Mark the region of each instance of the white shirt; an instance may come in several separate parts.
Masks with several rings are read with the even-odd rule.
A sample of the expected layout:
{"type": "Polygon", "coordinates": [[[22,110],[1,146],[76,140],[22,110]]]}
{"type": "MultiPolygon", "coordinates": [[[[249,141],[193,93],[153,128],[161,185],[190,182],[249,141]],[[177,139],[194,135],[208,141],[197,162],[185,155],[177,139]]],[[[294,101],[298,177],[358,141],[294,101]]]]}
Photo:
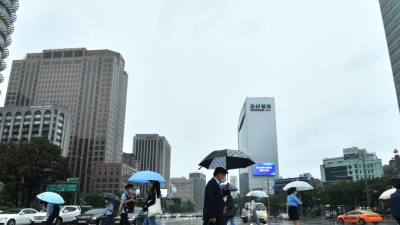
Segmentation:
{"type": "Polygon", "coordinates": [[[250,209],[253,210],[255,209],[255,201],[253,200],[251,200],[250,205],[250,209]]]}

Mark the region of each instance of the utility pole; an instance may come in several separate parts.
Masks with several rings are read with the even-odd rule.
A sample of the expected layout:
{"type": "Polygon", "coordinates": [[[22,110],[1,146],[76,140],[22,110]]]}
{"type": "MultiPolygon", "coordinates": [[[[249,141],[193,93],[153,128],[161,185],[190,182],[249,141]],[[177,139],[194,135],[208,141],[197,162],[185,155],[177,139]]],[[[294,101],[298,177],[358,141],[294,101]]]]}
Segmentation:
{"type": "Polygon", "coordinates": [[[362,155],[363,167],[365,182],[365,183],[367,194],[368,207],[370,207],[370,200],[368,187],[367,178],[365,166],[365,162],[364,155],[362,155]]]}
{"type": "Polygon", "coordinates": [[[270,225],[270,218],[269,220],[270,216],[270,204],[269,189],[269,179],[267,179],[267,186],[268,200],[268,210],[267,214],[268,218],[268,222],[270,225]]]}

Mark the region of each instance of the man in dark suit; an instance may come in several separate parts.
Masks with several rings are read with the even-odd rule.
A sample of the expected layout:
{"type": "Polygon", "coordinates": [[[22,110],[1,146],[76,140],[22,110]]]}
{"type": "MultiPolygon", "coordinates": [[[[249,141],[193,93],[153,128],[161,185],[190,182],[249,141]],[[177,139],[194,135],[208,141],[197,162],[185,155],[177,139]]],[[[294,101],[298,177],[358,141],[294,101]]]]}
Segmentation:
{"type": "Polygon", "coordinates": [[[217,167],[214,172],[213,177],[207,184],[205,191],[204,203],[203,216],[203,225],[209,225],[213,224],[218,225],[222,225],[224,221],[223,214],[224,203],[222,193],[220,186],[221,180],[223,180],[228,172],[223,168],[217,167]]]}

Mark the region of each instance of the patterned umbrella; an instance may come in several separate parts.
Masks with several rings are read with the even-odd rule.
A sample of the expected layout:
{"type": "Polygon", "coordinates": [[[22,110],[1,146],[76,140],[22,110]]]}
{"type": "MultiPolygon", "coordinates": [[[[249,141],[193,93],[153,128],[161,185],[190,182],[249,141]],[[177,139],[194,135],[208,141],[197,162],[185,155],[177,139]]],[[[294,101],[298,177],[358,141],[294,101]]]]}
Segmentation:
{"type": "Polygon", "coordinates": [[[245,168],[254,164],[255,164],[255,162],[243,152],[239,150],[234,150],[224,149],[226,150],[221,150],[213,151],[200,162],[199,166],[204,167],[208,169],[214,169],[218,167],[221,167],[227,170],[233,169],[244,168],[245,168]]]}

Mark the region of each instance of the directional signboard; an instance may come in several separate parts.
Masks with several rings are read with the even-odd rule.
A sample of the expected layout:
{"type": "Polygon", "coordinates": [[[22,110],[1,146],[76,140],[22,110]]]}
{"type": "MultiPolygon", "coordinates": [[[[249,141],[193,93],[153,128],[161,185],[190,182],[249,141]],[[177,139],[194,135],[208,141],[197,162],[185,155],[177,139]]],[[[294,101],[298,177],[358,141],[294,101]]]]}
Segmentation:
{"type": "Polygon", "coordinates": [[[174,204],[174,202],[172,201],[166,201],[166,205],[169,206],[175,205],[174,204]]]}
{"type": "Polygon", "coordinates": [[[69,181],[72,182],[78,182],[78,177],[73,177],[69,178],[69,181]]]}
{"type": "Polygon", "coordinates": [[[66,184],[60,183],[56,183],[58,184],[47,184],[47,191],[54,192],[76,192],[77,190],[78,184],[64,183],[66,184]]]}

